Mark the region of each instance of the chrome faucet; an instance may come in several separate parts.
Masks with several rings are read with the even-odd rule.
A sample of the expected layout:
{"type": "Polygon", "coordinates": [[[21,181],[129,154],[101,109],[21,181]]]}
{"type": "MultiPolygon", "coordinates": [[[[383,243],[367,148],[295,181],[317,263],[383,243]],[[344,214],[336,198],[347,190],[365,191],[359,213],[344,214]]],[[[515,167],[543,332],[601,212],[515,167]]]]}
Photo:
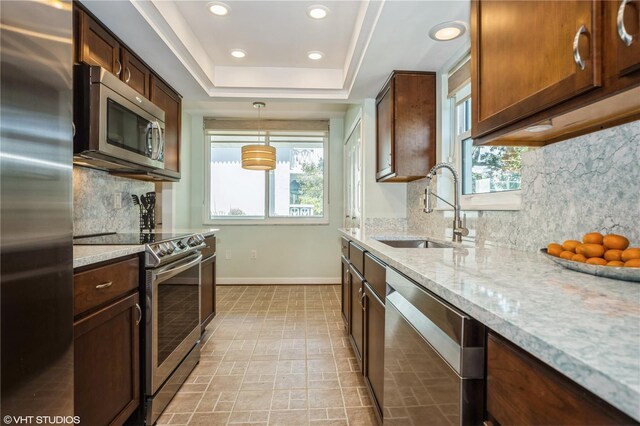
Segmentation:
{"type": "Polygon", "coordinates": [[[426,213],[431,213],[434,211],[431,200],[431,194],[450,206],[454,209],[453,235],[452,240],[455,242],[462,242],[462,236],[466,236],[470,233],[466,226],[466,214],[465,217],[465,221],[463,222],[460,217],[459,190],[459,183],[458,174],[452,165],[445,163],[437,163],[430,171],[427,175],[428,182],[425,191],[424,209],[422,210],[426,213]],[[436,176],[436,171],[443,168],[450,170],[453,176],[454,190],[454,197],[453,204],[439,196],[431,190],[431,179],[436,176]]]}

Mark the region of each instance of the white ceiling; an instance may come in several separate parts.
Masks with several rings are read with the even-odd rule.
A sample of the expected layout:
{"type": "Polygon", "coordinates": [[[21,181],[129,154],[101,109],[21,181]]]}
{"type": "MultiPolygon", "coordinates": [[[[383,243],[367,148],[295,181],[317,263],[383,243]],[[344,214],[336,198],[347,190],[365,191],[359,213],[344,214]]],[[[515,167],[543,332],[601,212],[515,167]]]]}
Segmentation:
{"type": "Polygon", "coordinates": [[[374,97],[393,69],[437,71],[455,54],[459,54],[469,43],[468,35],[449,42],[436,42],[427,37],[431,27],[444,21],[459,20],[469,23],[469,0],[359,0],[295,0],[285,1],[263,0],[225,0],[232,12],[224,17],[213,16],[206,7],[209,1],[179,0],[131,0],[123,1],[83,0],[83,4],[184,96],[186,108],[196,111],[216,109],[227,101],[236,102],[237,108],[256,99],[278,100],[278,110],[319,115],[323,109],[328,117],[345,107],[334,107],[329,104],[353,102],[374,97]],[[329,17],[318,21],[307,17],[307,8],[313,4],[322,4],[330,9],[329,17]],[[317,62],[306,58],[307,51],[324,51],[325,57],[317,62]],[[247,58],[237,59],[230,56],[229,49],[240,48],[247,52],[247,58]]]}

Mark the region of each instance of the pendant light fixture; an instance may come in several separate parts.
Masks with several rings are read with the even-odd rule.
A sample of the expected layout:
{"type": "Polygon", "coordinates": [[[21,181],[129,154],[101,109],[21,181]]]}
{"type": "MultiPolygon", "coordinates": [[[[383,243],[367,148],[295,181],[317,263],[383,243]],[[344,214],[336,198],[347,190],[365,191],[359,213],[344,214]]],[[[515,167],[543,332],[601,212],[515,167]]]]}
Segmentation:
{"type": "MultiPolygon", "coordinates": [[[[276,167],[276,151],[274,147],[266,145],[246,145],[242,147],[242,168],[250,170],[274,170],[276,167]]],[[[260,110],[267,105],[263,102],[254,102],[253,107],[258,109],[258,137],[261,133],[261,117],[260,110]]]]}

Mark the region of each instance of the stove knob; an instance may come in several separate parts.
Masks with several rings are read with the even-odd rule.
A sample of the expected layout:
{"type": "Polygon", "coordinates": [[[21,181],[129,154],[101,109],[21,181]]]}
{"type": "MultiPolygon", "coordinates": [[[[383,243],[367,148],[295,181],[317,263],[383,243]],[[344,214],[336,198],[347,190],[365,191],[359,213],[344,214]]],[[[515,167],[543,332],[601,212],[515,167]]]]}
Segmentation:
{"type": "Polygon", "coordinates": [[[168,254],[173,253],[174,249],[173,245],[171,243],[165,242],[167,243],[163,243],[164,247],[168,254]]]}
{"type": "Polygon", "coordinates": [[[164,256],[166,253],[166,252],[162,246],[162,245],[159,244],[153,248],[154,253],[160,258],[164,256]]]}
{"type": "Polygon", "coordinates": [[[203,235],[200,234],[196,237],[198,237],[200,243],[204,243],[205,239],[203,235]]]}
{"type": "Polygon", "coordinates": [[[181,249],[185,249],[187,247],[183,241],[181,239],[179,242],[178,240],[177,246],[181,249]]]}
{"type": "Polygon", "coordinates": [[[196,236],[193,236],[188,239],[188,245],[192,247],[196,246],[200,243],[197,240],[196,236]]]}

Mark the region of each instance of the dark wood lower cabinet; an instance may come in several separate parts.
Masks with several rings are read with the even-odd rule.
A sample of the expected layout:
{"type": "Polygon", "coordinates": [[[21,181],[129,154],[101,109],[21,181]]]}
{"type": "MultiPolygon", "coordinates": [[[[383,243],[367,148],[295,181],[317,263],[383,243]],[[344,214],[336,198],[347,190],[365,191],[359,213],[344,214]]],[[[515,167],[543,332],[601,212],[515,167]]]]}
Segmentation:
{"type": "Polygon", "coordinates": [[[349,332],[357,361],[362,371],[363,365],[364,332],[363,309],[362,301],[363,291],[363,278],[353,265],[350,265],[349,270],[351,287],[350,296],[350,313],[349,332]]]}
{"type": "Polygon", "coordinates": [[[343,320],[348,330],[349,324],[349,320],[350,316],[349,311],[350,289],[351,291],[350,285],[349,262],[345,256],[341,256],[341,309],[343,320]]]}
{"type": "Polygon", "coordinates": [[[637,425],[638,423],[529,354],[496,334],[489,333],[487,341],[487,410],[490,423],[496,426],[519,425],[637,425]]]}
{"type": "Polygon", "coordinates": [[[384,342],[385,320],[385,305],[365,280],[364,287],[365,294],[364,303],[364,334],[365,350],[364,377],[372,396],[374,407],[379,420],[382,421],[383,394],[384,376],[384,342]]]}
{"type": "Polygon", "coordinates": [[[139,405],[139,320],[140,316],[138,294],[135,293],[121,299],[79,320],[74,323],[74,393],[75,415],[80,417],[81,425],[118,425],[123,423],[139,405]]]}
{"type": "Polygon", "coordinates": [[[204,333],[206,327],[215,316],[216,312],[215,308],[216,304],[216,287],[215,283],[216,265],[216,257],[215,254],[203,260],[201,264],[201,299],[200,303],[201,313],[201,332],[204,333]]]}

